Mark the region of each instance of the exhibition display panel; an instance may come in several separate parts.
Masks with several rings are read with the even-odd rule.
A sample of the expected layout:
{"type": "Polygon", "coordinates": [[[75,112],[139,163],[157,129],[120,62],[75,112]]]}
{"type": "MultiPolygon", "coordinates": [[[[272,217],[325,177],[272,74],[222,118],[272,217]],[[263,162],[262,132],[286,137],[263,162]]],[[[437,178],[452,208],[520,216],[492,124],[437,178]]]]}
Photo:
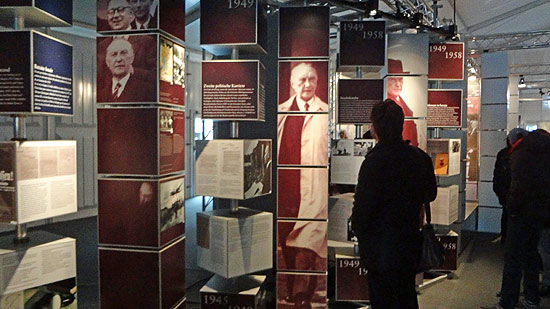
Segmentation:
{"type": "Polygon", "coordinates": [[[446,43],[434,44],[430,44],[429,57],[429,71],[428,75],[429,79],[440,80],[448,80],[452,81],[455,80],[459,81],[464,80],[464,60],[465,56],[464,49],[464,42],[444,42],[446,43]]]}
{"type": "Polygon", "coordinates": [[[98,220],[98,243],[102,246],[112,245],[153,248],[160,248],[181,236],[185,233],[185,216],[184,175],[152,179],[146,178],[103,178],[98,180],[98,195],[99,199],[98,220]],[[129,216],[133,220],[128,220],[129,216]]]}
{"type": "Polygon", "coordinates": [[[201,308],[209,309],[226,308],[267,309],[267,291],[265,285],[266,276],[260,275],[241,276],[233,280],[229,281],[215,274],[200,290],[200,296],[201,308]]]}
{"type": "Polygon", "coordinates": [[[73,12],[73,0],[58,0],[54,1],[46,0],[0,0],[0,25],[7,27],[11,27],[15,18],[23,18],[26,27],[64,27],[71,26],[73,22],[72,14],[73,12]]]}
{"type": "Polygon", "coordinates": [[[197,264],[201,267],[225,278],[232,278],[272,268],[273,213],[259,211],[242,207],[239,207],[238,212],[232,212],[229,208],[197,213],[197,264]]]}
{"type": "Polygon", "coordinates": [[[152,106],[148,107],[120,107],[97,108],[98,120],[98,171],[99,175],[142,176],[162,176],[184,171],[184,144],[185,114],[183,110],[152,106]]]}
{"type": "Polygon", "coordinates": [[[438,187],[437,191],[437,197],[431,204],[432,223],[435,224],[445,225],[447,226],[453,224],[458,218],[459,193],[459,189],[458,185],[453,185],[445,187],[438,187]]]}
{"type": "Polygon", "coordinates": [[[350,241],[351,239],[349,231],[350,222],[354,198],[354,193],[348,193],[333,195],[329,197],[328,238],[329,242],[331,240],[343,242],[350,241]]]}
{"type": "Polygon", "coordinates": [[[200,43],[202,47],[215,55],[223,55],[230,54],[232,48],[237,48],[242,52],[254,54],[262,54],[267,52],[267,1],[259,0],[253,1],[237,0],[235,1],[206,1],[201,3],[200,8],[200,43]]]}
{"type": "Polygon", "coordinates": [[[1,165],[0,202],[0,223],[25,223],[71,213],[77,212],[77,182],[76,141],[52,141],[0,142],[1,165]]]}
{"type": "Polygon", "coordinates": [[[97,30],[100,35],[97,39],[97,99],[98,217],[100,302],[102,308],[138,307],[143,308],[176,308],[185,306],[185,175],[185,141],[186,51],[184,46],[185,30],[185,0],[131,1],[97,0],[97,30]],[[117,286],[125,289],[112,289],[117,286]]]}
{"type": "Polygon", "coordinates": [[[277,112],[277,174],[277,277],[277,308],[289,308],[303,306],[326,307],[327,271],[328,193],[328,159],[329,93],[329,8],[320,7],[282,7],[279,11],[279,46],[277,112]]]}
{"type": "Polygon", "coordinates": [[[148,250],[99,247],[99,287],[101,303],[101,308],[178,308],[185,300],[185,237],[181,237],[159,250],[148,250]]]}
{"type": "Polygon", "coordinates": [[[122,36],[118,35],[97,37],[97,103],[104,104],[136,104],[184,106],[185,100],[185,48],[181,45],[163,35],[153,33],[151,34],[135,34],[122,36]],[[117,82],[118,76],[122,78],[117,82]]]}
{"type": "Polygon", "coordinates": [[[207,119],[218,120],[238,120],[265,121],[265,103],[266,99],[265,88],[265,67],[257,60],[219,60],[217,61],[206,61],[202,62],[202,117],[207,119]]]}
{"type": "Polygon", "coordinates": [[[279,11],[279,58],[329,58],[329,25],[330,17],[329,8],[324,6],[311,7],[281,7],[279,11]]]}
{"type": "Polygon", "coordinates": [[[336,263],[335,275],[336,279],[335,286],[335,300],[338,301],[361,302],[366,302],[370,300],[369,293],[367,275],[368,272],[366,268],[362,267],[359,257],[349,256],[347,255],[337,254],[335,259],[336,263]]]}
{"type": "Polygon", "coordinates": [[[340,79],[338,82],[337,121],[338,124],[367,124],[372,122],[370,117],[372,109],[375,103],[384,99],[384,81],[382,80],[354,79],[340,79]]]}
{"type": "Polygon", "coordinates": [[[340,45],[339,64],[338,71],[354,70],[358,67],[368,67],[366,71],[372,70],[377,71],[386,65],[386,25],[385,21],[340,21],[339,43],[340,45]]]}
{"type": "Polygon", "coordinates": [[[73,68],[72,55],[73,49],[71,45],[52,37],[33,30],[22,30],[20,31],[12,31],[0,32],[0,39],[3,43],[0,52],[0,96],[0,114],[73,116],[73,68]]]}
{"type": "Polygon", "coordinates": [[[461,89],[428,89],[427,115],[428,127],[451,127],[462,128],[462,109],[463,93],[461,89]]]}
{"type": "Polygon", "coordinates": [[[249,140],[205,140],[196,142],[196,194],[201,195],[242,200],[270,194],[272,190],[271,178],[272,160],[272,141],[267,139],[249,140]]]}
{"type": "Polygon", "coordinates": [[[427,152],[431,156],[434,169],[434,173],[439,176],[450,176],[460,174],[460,161],[461,139],[428,139],[427,152]]]}
{"type": "Polygon", "coordinates": [[[46,294],[37,290],[45,291],[60,299],[75,299],[76,291],[76,239],[64,237],[41,231],[28,233],[29,242],[22,244],[14,244],[12,235],[0,237],[0,269],[0,302],[3,308],[19,308],[30,307],[46,294]],[[14,305],[14,307],[7,306],[7,304],[14,305]]]}
{"type": "Polygon", "coordinates": [[[358,180],[358,176],[361,165],[366,155],[376,145],[376,140],[372,139],[341,139],[339,140],[331,140],[331,184],[345,184],[356,185],[358,180]]]}
{"type": "Polygon", "coordinates": [[[150,33],[155,32],[159,32],[165,35],[169,35],[181,41],[185,41],[185,27],[180,25],[185,23],[185,0],[167,0],[145,1],[130,1],[130,6],[126,7],[123,5],[127,2],[122,2],[106,0],[97,0],[97,32],[106,35],[123,33],[142,32],[150,33]]]}

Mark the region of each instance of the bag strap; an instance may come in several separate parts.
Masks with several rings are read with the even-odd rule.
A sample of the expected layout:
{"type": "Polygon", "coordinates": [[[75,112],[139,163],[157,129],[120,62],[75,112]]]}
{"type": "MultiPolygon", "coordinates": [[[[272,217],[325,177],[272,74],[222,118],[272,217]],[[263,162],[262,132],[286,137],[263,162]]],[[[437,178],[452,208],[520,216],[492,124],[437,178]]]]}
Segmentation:
{"type": "Polygon", "coordinates": [[[426,216],[426,222],[427,224],[431,224],[431,216],[430,203],[428,202],[424,204],[424,208],[426,216]]]}

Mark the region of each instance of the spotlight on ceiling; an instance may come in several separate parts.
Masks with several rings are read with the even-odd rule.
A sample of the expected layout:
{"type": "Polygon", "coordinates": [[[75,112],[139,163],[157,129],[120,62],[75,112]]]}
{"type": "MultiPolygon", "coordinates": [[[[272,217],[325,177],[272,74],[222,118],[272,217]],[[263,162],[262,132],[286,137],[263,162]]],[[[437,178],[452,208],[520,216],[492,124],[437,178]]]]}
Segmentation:
{"type": "Polygon", "coordinates": [[[524,88],[528,85],[525,84],[525,80],[523,76],[524,75],[520,75],[520,79],[519,81],[518,88],[524,88]]]}
{"type": "Polygon", "coordinates": [[[421,12],[417,12],[413,14],[412,19],[413,24],[415,25],[416,29],[420,29],[421,25],[422,27],[423,14],[421,12]]]}
{"type": "Polygon", "coordinates": [[[376,16],[377,12],[378,11],[374,9],[370,11],[369,14],[372,18],[373,17],[376,16]]]}

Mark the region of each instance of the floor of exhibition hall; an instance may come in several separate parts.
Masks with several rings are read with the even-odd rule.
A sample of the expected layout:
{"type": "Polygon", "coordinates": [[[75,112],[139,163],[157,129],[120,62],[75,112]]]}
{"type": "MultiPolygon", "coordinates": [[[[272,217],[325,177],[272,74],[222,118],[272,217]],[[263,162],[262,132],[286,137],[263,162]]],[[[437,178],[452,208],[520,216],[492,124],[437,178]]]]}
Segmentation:
{"type": "MultiPolygon", "coordinates": [[[[498,301],[496,294],[500,287],[503,253],[503,249],[497,239],[497,235],[478,233],[474,238],[469,247],[461,258],[462,263],[456,273],[458,279],[443,280],[421,290],[419,297],[420,308],[458,308],[456,309],[478,308],[482,305],[494,304],[498,301]]],[[[79,308],[99,308],[97,257],[97,222],[96,217],[52,224],[40,227],[40,229],[75,238],[77,239],[77,246],[78,298],[79,308]]],[[[194,213],[201,211],[202,198],[189,199],[186,203],[187,261],[188,268],[186,272],[188,308],[200,308],[199,290],[210,276],[207,272],[199,269],[193,259],[195,252],[192,245],[195,241],[194,213]]],[[[348,303],[331,305],[330,308],[357,308],[361,306],[348,303]]],[[[550,298],[544,298],[541,303],[541,308],[550,308],[550,298]]]]}

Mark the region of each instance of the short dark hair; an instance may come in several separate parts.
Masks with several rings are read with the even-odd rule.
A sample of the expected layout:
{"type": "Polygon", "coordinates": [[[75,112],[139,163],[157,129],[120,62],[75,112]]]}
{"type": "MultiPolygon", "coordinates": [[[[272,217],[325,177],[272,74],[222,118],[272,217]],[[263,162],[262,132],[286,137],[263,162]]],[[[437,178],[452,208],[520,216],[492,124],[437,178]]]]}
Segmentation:
{"type": "Polygon", "coordinates": [[[404,119],[404,114],[402,108],[390,99],[384,100],[386,101],[376,103],[373,107],[371,114],[372,123],[376,134],[379,140],[384,142],[391,141],[402,141],[402,135],[404,119]]]}

